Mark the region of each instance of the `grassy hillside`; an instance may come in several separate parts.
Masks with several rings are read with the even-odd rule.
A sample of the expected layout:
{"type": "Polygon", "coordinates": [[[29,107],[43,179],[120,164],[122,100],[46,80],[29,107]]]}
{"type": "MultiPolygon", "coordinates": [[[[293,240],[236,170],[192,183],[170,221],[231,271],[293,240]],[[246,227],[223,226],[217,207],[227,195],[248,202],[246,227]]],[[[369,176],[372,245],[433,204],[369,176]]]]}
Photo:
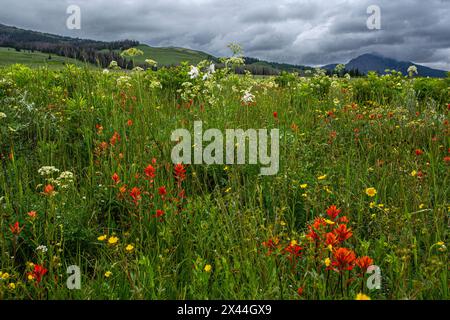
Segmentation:
{"type": "MultiPolygon", "coordinates": [[[[201,61],[207,59],[215,61],[216,58],[203,52],[182,48],[162,48],[152,47],[145,45],[139,45],[138,48],[144,52],[144,56],[139,56],[134,58],[136,64],[144,64],[146,59],[150,58],[158,61],[160,66],[176,65],[184,61],[186,61],[192,64],[196,64],[201,61]]],[[[33,52],[25,50],[19,52],[11,48],[0,48],[0,66],[10,65],[15,63],[19,63],[33,67],[39,67],[47,65],[51,68],[58,68],[66,63],[71,63],[80,66],[85,65],[81,61],[52,54],[52,59],[48,60],[49,54],[36,51],[33,52]]],[[[109,50],[104,50],[102,51],[106,52],[109,50]]],[[[94,67],[91,63],[90,66],[94,67]]]]}
{"type": "MultiPolygon", "coordinates": [[[[19,52],[11,48],[0,48],[0,66],[6,66],[17,63],[23,64],[32,67],[40,67],[47,66],[52,69],[57,69],[63,66],[68,63],[73,64],[80,66],[84,66],[84,63],[75,59],[68,58],[55,55],[51,55],[51,59],[48,59],[50,55],[40,52],[23,51],[19,52]]],[[[90,67],[95,67],[91,64],[89,64],[90,67]]]]}
{"type": "Polygon", "coordinates": [[[217,58],[208,54],[204,52],[183,48],[173,47],[152,47],[143,44],[136,47],[144,52],[144,55],[133,58],[134,62],[137,64],[141,64],[145,63],[145,59],[152,59],[158,62],[160,66],[178,65],[182,62],[187,62],[191,64],[196,64],[203,60],[208,60],[217,61],[217,58]]]}

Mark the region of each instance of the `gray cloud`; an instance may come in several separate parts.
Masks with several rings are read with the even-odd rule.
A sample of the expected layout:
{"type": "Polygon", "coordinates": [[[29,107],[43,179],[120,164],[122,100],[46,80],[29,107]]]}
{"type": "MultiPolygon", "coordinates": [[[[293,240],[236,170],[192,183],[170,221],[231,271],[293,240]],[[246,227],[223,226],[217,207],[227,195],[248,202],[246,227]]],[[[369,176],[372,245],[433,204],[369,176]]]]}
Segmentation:
{"type": "Polygon", "coordinates": [[[0,0],[0,23],[52,33],[103,40],[135,39],[152,46],[179,46],[206,51],[217,56],[228,55],[226,45],[235,40],[243,45],[246,55],[274,61],[299,64],[316,65],[338,62],[345,62],[362,53],[376,52],[395,58],[450,70],[450,18],[450,0],[376,0],[333,0],[320,2],[312,0],[246,0],[106,0],[0,0]],[[82,30],[68,30],[65,25],[67,17],[66,8],[71,4],[79,5],[82,13],[82,30]],[[368,5],[379,5],[381,12],[381,30],[368,30],[366,26],[368,5]]]}

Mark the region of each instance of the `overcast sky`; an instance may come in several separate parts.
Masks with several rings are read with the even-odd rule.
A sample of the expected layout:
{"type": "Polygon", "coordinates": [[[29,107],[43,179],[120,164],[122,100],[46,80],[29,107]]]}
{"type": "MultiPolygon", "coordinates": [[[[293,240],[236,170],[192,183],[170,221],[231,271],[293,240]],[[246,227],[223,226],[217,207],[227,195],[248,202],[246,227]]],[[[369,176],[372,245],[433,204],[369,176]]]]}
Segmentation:
{"type": "Polygon", "coordinates": [[[102,40],[134,39],[153,46],[176,46],[202,50],[217,56],[223,56],[229,53],[226,45],[232,41],[240,43],[244,47],[245,55],[273,61],[310,65],[321,65],[337,62],[345,62],[362,53],[375,52],[391,57],[443,69],[450,70],[450,0],[329,0],[325,1],[309,0],[119,0],[0,0],[0,23],[46,32],[102,40]],[[66,8],[72,4],[78,5],[81,10],[81,30],[68,30],[66,26],[66,8]],[[369,30],[366,23],[369,16],[366,9],[371,5],[378,5],[381,11],[381,30],[369,30]]]}

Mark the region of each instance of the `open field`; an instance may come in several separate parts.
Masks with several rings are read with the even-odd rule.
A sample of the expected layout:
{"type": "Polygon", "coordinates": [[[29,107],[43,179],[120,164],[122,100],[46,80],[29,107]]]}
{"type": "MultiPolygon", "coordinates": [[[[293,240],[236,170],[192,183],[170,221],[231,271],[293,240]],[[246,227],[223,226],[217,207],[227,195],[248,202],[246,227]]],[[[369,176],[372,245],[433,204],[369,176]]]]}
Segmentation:
{"type": "MultiPolygon", "coordinates": [[[[395,73],[381,77],[372,74],[358,79],[332,78],[319,73],[309,78],[287,75],[254,79],[250,76],[237,76],[224,68],[204,78],[206,68],[200,66],[196,78],[189,66],[142,72],[107,72],[70,66],[59,70],[35,69],[17,65],[0,69],[0,231],[0,299],[354,299],[361,293],[373,299],[449,299],[449,187],[450,139],[449,135],[450,79],[409,78],[395,73]],[[173,130],[184,128],[193,134],[194,121],[203,121],[203,129],[280,129],[279,172],[271,176],[259,176],[261,165],[207,164],[174,164],[171,159],[173,130]],[[67,289],[67,267],[77,265],[81,272],[81,289],[67,289]],[[370,275],[366,271],[372,264],[382,273],[379,286],[367,286],[370,275]]],[[[144,57],[159,60],[157,54],[144,57]]]]}
{"type": "MultiPolygon", "coordinates": [[[[84,63],[75,59],[68,58],[55,55],[50,55],[51,59],[49,59],[49,54],[44,53],[35,51],[36,52],[27,51],[23,50],[19,52],[11,48],[6,48],[0,47],[0,66],[7,66],[18,63],[26,65],[34,68],[39,67],[47,67],[50,69],[59,69],[63,68],[67,64],[73,64],[79,66],[84,66],[84,63]]],[[[90,68],[93,65],[89,65],[90,68]]]]}
{"type": "MultiPolygon", "coordinates": [[[[151,47],[147,45],[143,44],[136,47],[138,49],[142,51],[144,55],[133,57],[133,61],[137,64],[145,64],[145,60],[150,58],[158,62],[158,66],[165,66],[178,65],[183,62],[187,62],[191,64],[195,65],[202,61],[202,60],[209,59],[210,56],[200,51],[192,50],[184,48],[168,47],[151,47]]],[[[105,52],[108,50],[103,50],[101,51],[105,52]]]]}

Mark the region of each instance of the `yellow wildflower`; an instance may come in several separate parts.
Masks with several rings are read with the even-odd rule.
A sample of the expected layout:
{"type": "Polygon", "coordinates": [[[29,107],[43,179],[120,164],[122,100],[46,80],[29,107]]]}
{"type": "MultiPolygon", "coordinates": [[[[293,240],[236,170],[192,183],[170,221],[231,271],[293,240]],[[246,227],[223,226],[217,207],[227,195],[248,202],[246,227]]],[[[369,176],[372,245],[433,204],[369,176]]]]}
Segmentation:
{"type": "Polygon", "coordinates": [[[366,193],[369,197],[373,197],[377,194],[377,190],[375,188],[371,187],[366,189],[366,193]]]}
{"type": "Polygon", "coordinates": [[[323,175],[316,178],[319,180],[323,180],[327,178],[327,175],[323,175]]]}
{"type": "Polygon", "coordinates": [[[326,258],[324,262],[327,268],[328,267],[329,267],[331,263],[331,262],[330,258],[326,258]]]}
{"type": "Polygon", "coordinates": [[[3,280],[7,280],[9,277],[10,276],[9,273],[5,272],[7,273],[3,273],[2,276],[2,278],[3,280]]]}
{"type": "Polygon", "coordinates": [[[125,249],[126,251],[131,252],[134,250],[134,246],[130,244],[128,244],[125,249]]]}
{"type": "Polygon", "coordinates": [[[113,273],[110,271],[106,271],[108,272],[105,272],[104,276],[107,278],[109,278],[113,273]]]}
{"type": "Polygon", "coordinates": [[[113,236],[108,239],[108,243],[112,245],[115,245],[118,241],[119,240],[118,237],[113,236]]]}
{"type": "Polygon", "coordinates": [[[413,177],[415,177],[417,175],[417,171],[415,170],[414,170],[409,174],[413,177]]]}
{"type": "Polygon", "coordinates": [[[371,300],[370,297],[362,293],[358,293],[356,297],[356,300],[371,300]]]}
{"type": "Polygon", "coordinates": [[[211,273],[212,268],[213,267],[209,264],[206,264],[204,268],[204,271],[209,273],[210,271],[211,273]]]}
{"type": "Polygon", "coordinates": [[[106,240],[107,236],[108,235],[101,235],[103,236],[99,236],[97,239],[98,241],[102,241],[106,240]]]}
{"type": "Polygon", "coordinates": [[[306,184],[302,184],[301,183],[300,188],[305,189],[309,186],[306,184]]]}
{"type": "Polygon", "coordinates": [[[14,290],[16,287],[15,283],[10,283],[8,286],[9,289],[14,290]]]}

